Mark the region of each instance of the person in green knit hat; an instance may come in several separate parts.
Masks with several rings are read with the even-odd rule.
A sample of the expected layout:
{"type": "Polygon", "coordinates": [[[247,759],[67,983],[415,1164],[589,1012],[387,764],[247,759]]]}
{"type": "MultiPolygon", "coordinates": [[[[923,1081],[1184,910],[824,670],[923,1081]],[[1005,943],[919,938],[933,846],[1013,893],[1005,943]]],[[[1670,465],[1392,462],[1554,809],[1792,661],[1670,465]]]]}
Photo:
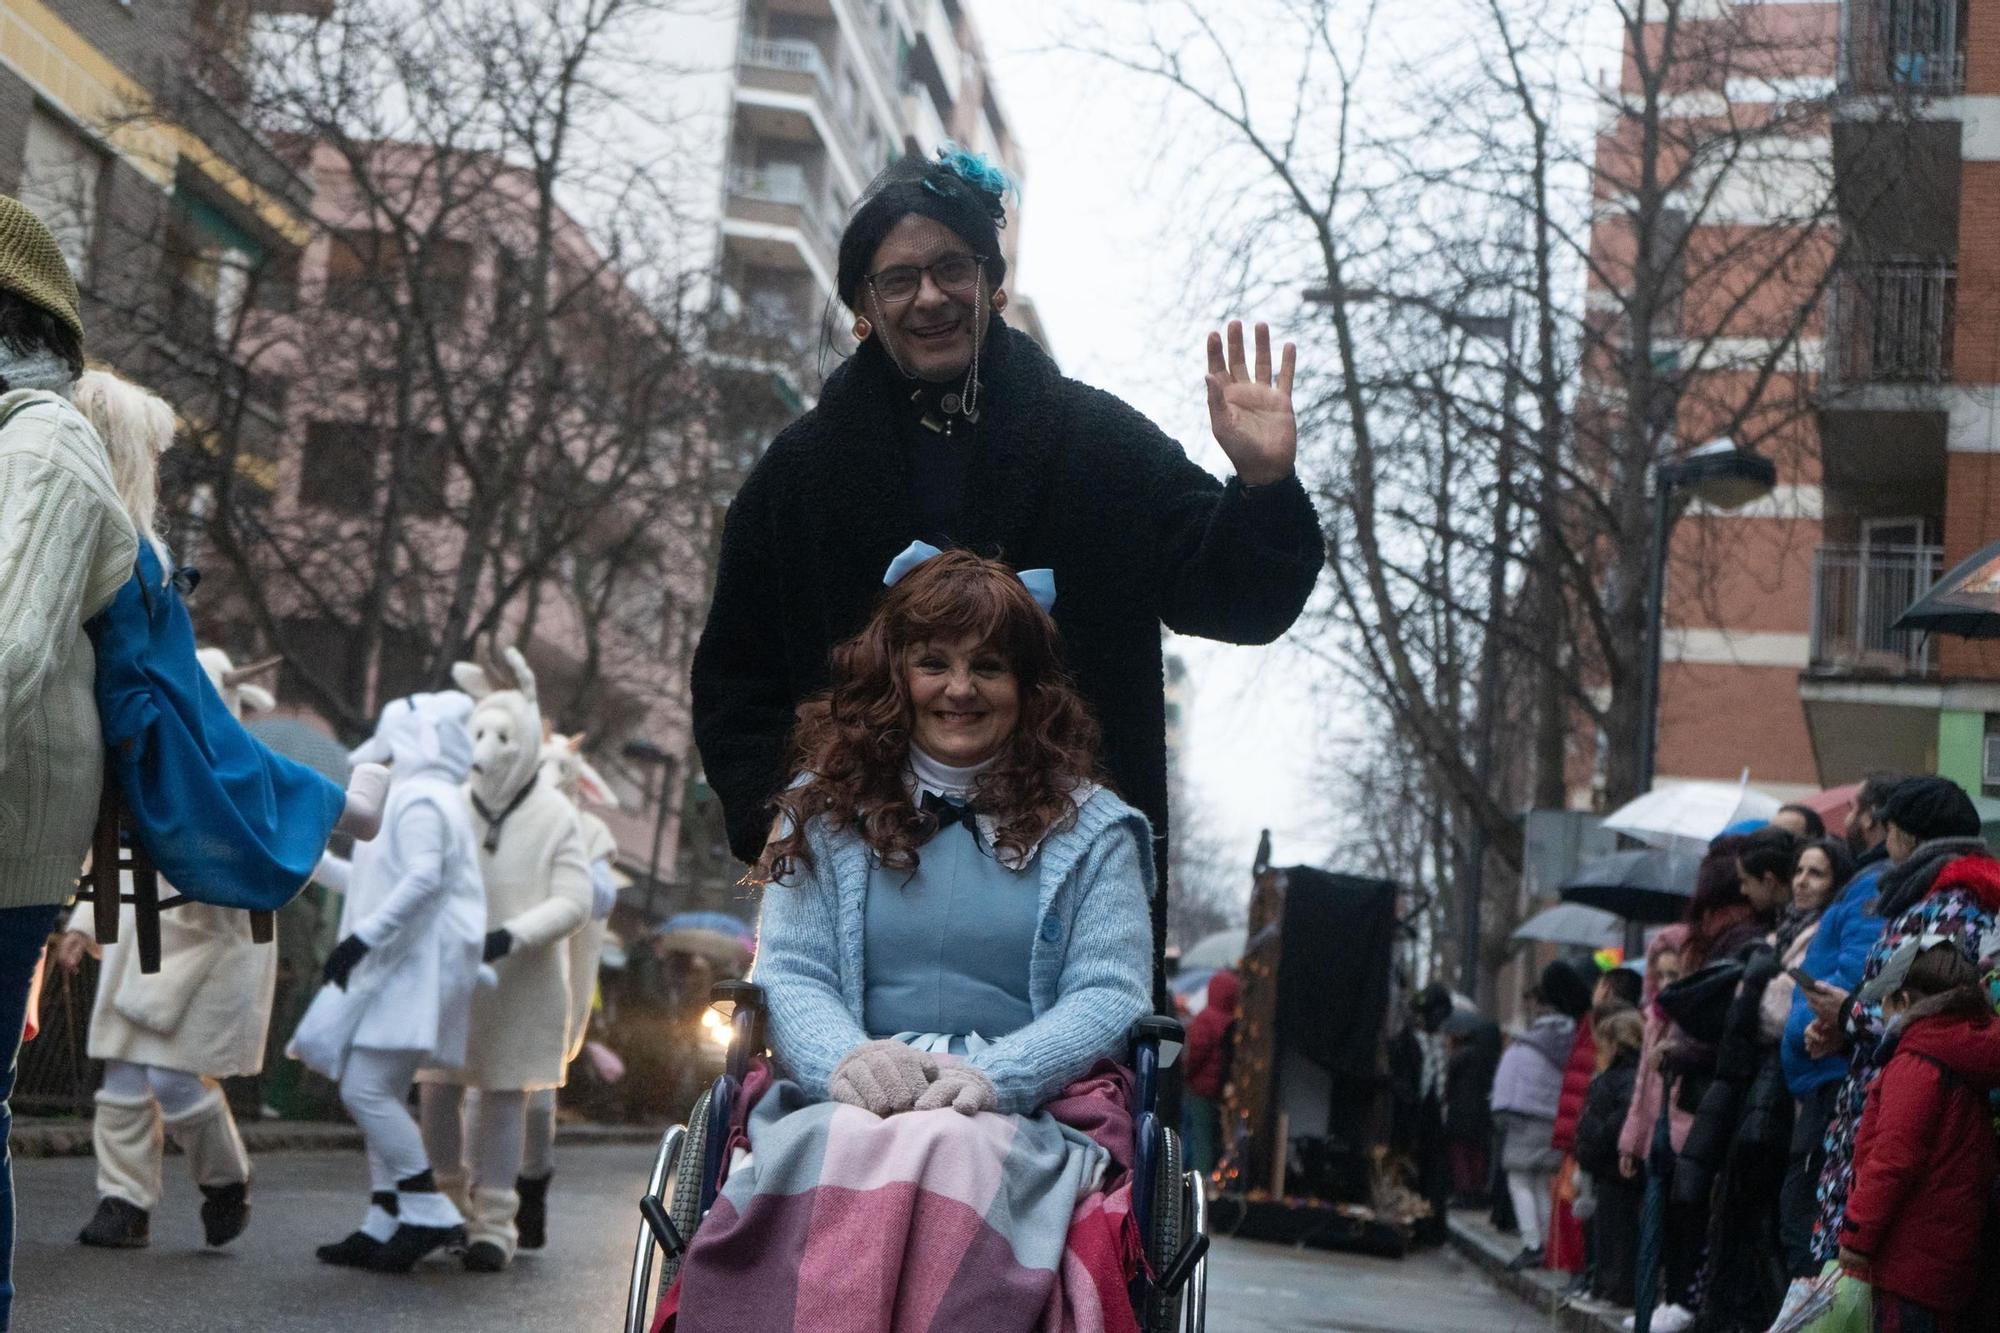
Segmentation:
{"type": "MultiPolygon", "coordinates": [[[[84,623],[110,603],[132,572],[137,551],[135,530],[120,501],[102,443],[71,402],[72,386],[83,368],[83,331],[77,286],[49,229],[19,201],[0,195],[0,1043],[7,1057],[0,1083],[0,1143],[11,1125],[7,1109],[33,973],[61,905],[71,895],[96,819],[105,758],[94,692],[95,659],[84,623]]],[[[0,1156],[0,1331],[9,1326],[12,1302],[13,1211],[11,1165],[0,1156]]]]}

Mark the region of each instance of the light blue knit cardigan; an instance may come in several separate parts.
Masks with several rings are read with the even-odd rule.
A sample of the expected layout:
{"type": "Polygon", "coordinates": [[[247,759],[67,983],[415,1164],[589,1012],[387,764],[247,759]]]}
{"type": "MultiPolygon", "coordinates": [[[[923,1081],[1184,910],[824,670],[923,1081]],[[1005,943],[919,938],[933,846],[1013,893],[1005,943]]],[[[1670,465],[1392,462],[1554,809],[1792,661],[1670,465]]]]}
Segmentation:
{"type": "MultiPolygon", "coordinates": [[[[1037,933],[1030,960],[1031,1022],[968,1058],[993,1081],[1002,1112],[1030,1114],[1103,1057],[1123,1058],[1127,1030],[1151,1005],[1151,935],[1149,903],[1155,887],[1149,827],[1143,815],[1101,787],[1081,803],[1073,828],[1050,835],[1041,846],[1037,933]]],[[[831,1075],[843,1056],[869,1038],[863,1027],[865,903],[871,853],[857,834],[815,820],[807,829],[812,865],[764,889],[754,979],[766,989],[772,1047],[781,1068],[813,1098],[825,1099],[831,1075]]]]}

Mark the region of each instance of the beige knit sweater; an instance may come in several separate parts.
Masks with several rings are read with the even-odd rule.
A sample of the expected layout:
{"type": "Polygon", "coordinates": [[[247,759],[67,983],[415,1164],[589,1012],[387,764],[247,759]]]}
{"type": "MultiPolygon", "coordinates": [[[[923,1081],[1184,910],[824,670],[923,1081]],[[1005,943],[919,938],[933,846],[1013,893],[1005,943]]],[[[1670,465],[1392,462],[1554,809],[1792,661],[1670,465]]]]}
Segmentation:
{"type": "Polygon", "coordinates": [[[95,660],[83,623],[108,604],[132,573],[136,556],[136,534],[115,493],[103,447],[86,420],[63,398],[45,391],[18,390],[0,399],[0,543],[0,909],[60,903],[72,892],[94,827],[103,769],[102,742],[94,694],[95,660]]]}

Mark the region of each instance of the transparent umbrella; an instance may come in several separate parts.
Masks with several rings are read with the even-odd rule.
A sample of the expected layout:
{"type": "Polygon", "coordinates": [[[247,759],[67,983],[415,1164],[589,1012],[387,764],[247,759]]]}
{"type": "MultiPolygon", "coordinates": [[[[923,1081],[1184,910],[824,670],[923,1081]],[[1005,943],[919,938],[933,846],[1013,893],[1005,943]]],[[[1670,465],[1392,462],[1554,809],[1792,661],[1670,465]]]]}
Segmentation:
{"type": "Polygon", "coordinates": [[[1715,782],[1678,783],[1655,788],[1620,807],[1605,818],[1602,826],[1654,847],[1673,848],[1701,853],[1711,840],[1733,824],[1746,819],[1771,819],[1782,805],[1776,798],[1750,788],[1745,780],[1737,783],[1715,782]]]}
{"type": "Polygon", "coordinates": [[[1579,903],[1567,902],[1546,909],[1525,921],[1509,938],[1516,943],[1542,942],[1600,949],[1618,947],[1623,941],[1623,924],[1614,913],[1579,903]]]}

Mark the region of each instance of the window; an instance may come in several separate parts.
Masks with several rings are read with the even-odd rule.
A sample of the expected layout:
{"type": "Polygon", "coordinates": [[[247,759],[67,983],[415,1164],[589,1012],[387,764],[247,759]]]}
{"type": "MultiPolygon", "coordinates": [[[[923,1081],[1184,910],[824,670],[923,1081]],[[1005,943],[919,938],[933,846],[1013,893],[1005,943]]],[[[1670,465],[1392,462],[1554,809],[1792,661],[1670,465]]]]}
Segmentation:
{"type": "Polygon", "coordinates": [[[394,274],[400,255],[390,237],[371,231],[337,232],[330,241],[327,261],[325,302],[329,308],[350,314],[379,315],[394,290],[394,274]]]}
{"type": "Polygon", "coordinates": [[[416,273],[423,290],[425,316],[436,327],[455,327],[462,318],[468,292],[472,267],[472,248],[465,242],[440,238],[427,241],[417,256],[416,273]]]}
{"type": "Polygon", "coordinates": [[[495,250],[494,313],[496,321],[504,321],[528,308],[531,298],[529,263],[509,249],[500,247],[495,250]]]}
{"type": "Polygon", "coordinates": [[[323,506],[342,513],[359,514],[369,512],[374,502],[376,456],[379,451],[379,433],[366,424],[316,420],[307,426],[299,486],[300,503],[323,506]]]}
{"type": "Polygon", "coordinates": [[[174,337],[186,345],[199,348],[232,344],[236,338],[238,321],[256,284],[253,279],[267,258],[263,246],[219,208],[199,195],[177,190],[174,197],[165,254],[169,301],[169,318],[174,337]]]}
{"type": "Polygon", "coordinates": [[[107,160],[103,152],[70,124],[38,106],[30,112],[24,146],[23,171],[16,198],[47,224],[79,284],[87,277],[94,238],[99,184],[107,160]]]}
{"type": "Polygon", "coordinates": [[[450,471],[450,451],[442,437],[432,432],[415,432],[396,441],[403,456],[397,462],[398,498],[404,512],[420,517],[435,517],[446,512],[450,471]]]}
{"type": "Polygon", "coordinates": [[[252,275],[250,298],[252,304],[259,309],[274,312],[292,312],[297,306],[298,260],[296,255],[271,256],[252,275]]]}

